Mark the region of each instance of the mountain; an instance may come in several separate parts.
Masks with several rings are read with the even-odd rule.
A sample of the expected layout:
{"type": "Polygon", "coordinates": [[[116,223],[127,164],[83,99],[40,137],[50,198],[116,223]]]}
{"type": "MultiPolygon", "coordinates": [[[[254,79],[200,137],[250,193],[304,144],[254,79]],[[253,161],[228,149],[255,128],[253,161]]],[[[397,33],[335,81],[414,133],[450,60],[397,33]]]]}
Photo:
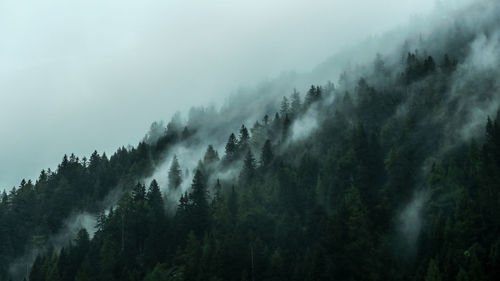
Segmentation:
{"type": "MultiPolygon", "coordinates": [[[[493,1],[477,1],[464,8],[433,19],[431,31],[408,33],[404,40],[377,45],[393,47],[376,51],[370,63],[352,65],[335,56],[309,74],[290,73],[235,96],[222,108],[192,108],[185,121],[176,114],[169,123],[155,122],[137,147],[121,148],[109,157],[96,151],[88,158],[65,156],[55,171],[43,170],[36,181],[23,180],[18,187],[1,195],[0,207],[0,280],[246,280],[498,280],[500,268],[500,69],[500,4],[493,1]],[[344,67],[335,83],[327,81],[301,89],[304,81],[338,72],[339,65],[344,67]],[[294,83],[303,93],[293,90],[294,83]]],[[[361,47],[348,55],[355,56],[363,51],[361,47]]]]}

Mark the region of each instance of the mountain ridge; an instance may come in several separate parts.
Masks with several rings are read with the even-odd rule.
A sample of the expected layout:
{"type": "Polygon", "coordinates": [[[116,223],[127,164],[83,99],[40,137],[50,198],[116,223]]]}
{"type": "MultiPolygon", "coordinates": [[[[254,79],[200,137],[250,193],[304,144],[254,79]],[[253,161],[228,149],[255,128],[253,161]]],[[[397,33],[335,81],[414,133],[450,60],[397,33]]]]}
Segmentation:
{"type": "Polygon", "coordinates": [[[26,266],[33,263],[28,280],[232,280],[236,279],[293,280],[328,280],[332,276],[342,280],[455,280],[495,280],[499,241],[495,236],[500,228],[497,204],[499,199],[500,129],[497,111],[500,104],[498,75],[500,20],[494,16],[500,7],[492,1],[482,1],[473,5],[448,25],[423,37],[409,39],[394,49],[394,53],[376,55],[372,64],[357,66],[341,73],[338,82],[312,86],[302,94],[289,90],[280,103],[274,90],[282,94],[289,84],[276,82],[258,88],[259,95],[241,96],[219,110],[212,108],[192,108],[185,123],[176,117],[166,126],[156,122],[138,147],[121,148],[109,158],[96,152],[87,160],[65,155],[56,171],[42,171],[36,183],[23,181],[19,187],[2,195],[0,217],[0,241],[5,241],[0,252],[0,279],[27,277],[26,266]],[[95,235],[81,229],[72,243],[44,245],[64,227],[67,217],[82,212],[94,213],[97,225],[95,235]],[[180,167],[171,169],[176,155],[180,167]]]}

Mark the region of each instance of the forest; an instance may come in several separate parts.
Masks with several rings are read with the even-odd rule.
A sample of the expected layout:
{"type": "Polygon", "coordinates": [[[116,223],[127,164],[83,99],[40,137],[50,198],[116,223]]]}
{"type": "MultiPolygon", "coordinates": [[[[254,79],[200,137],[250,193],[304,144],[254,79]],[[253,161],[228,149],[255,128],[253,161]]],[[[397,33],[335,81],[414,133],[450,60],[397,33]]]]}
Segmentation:
{"type": "Polygon", "coordinates": [[[268,96],[246,111],[244,103],[233,101],[219,110],[193,107],[186,121],[176,114],[169,123],[154,122],[143,140],[134,147],[122,147],[111,155],[95,152],[88,157],[64,156],[56,170],[42,170],[37,180],[22,180],[19,185],[0,195],[0,280],[61,281],[110,280],[213,280],[407,280],[446,281],[498,280],[500,272],[500,19],[498,5],[479,6],[430,33],[409,38],[390,53],[381,52],[369,63],[346,68],[335,82],[326,81],[301,89],[271,94],[262,89],[256,95],[268,96]],[[83,216],[90,221],[71,228],[70,221],[83,216]]]}

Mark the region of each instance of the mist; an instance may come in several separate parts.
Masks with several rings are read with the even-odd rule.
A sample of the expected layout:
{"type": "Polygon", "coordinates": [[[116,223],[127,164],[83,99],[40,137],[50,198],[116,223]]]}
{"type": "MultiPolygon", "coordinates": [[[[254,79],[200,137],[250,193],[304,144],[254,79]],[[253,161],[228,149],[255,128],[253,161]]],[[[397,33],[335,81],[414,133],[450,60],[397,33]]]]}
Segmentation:
{"type": "MultiPolygon", "coordinates": [[[[280,213],[275,196],[294,212],[310,200],[317,200],[317,211],[332,217],[351,212],[358,216],[354,223],[366,229],[365,210],[376,210],[372,217],[385,216],[383,248],[407,262],[413,262],[423,241],[436,224],[432,211],[437,205],[444,214],[465,203],[458,195],[465,189],[445,181],[453,176],[453,164],[467,148],[474,153],[476,139],[483,143],[485,122],[496,114],[499,106],[500,22],[497,16],[500,6],[489,0],[462,6],[470,1],[456,1],[436,4],[386,3],[383,8],[364,2],[362,12],[348,2],[286,3],[239,5],[216,3],[162,3],[148,0],[144,5],[117,2],[94,11],[91,3],[71,4],[53,1],[29,11],[15,3],[0,3],[0,30],[8,40],[0,48],[0,82],[4,143],[0,152],[0,189],[13,187],[23,178],[35,179],[42,168],[55,168],[63,154],[74,152],[79,156],[88,156],[95,149],[110,155],[117,149],[124,158],[102,157],[115,180],[101,184],[100,174],[91,174],[99,179],[83,183],[76,193],[92,191],[99,195],[99,200],[66,213],[56,231],[52,230],[46,237],[49,246],[42,248],[33,241],[26,243],[9,264],[10,275],[22,277],[39,254],[68,245],[82,227],[93,237],[96,230],[96,213],[124,208],[119,201],[134,195],[133,187],[138,181],[148,186],[153,179],[158,182],[166,214],[175,224],[182,220],[183,208],[178,204],[182,193],[191,198],[196,186],[192,179],[197,169],[202,173],[207,197],[214,204],[223,197],[215,196],[216,190],[243,202],[241,206],[249,209],[239,217],[244,223],[247,213],[259,216],[266,212],[252,207],[251,199],[273,207],[263,210],[280,213]],[[182,183],[173,189],[169,185],[168,174],[175,156],[179,160],[182,183]],[[373,201],[379,196],[391,204],[388,213],[373,201]],[[225,146],[231,133],[236,135],[236,153],[225,146]],[[203,158],[209,145],[216,150],[218,157],[203,158]],[[290,101],[300,96],[299,110],[293,110],[290,101]],[[355,191],[341,198],[347,184],[355,191]],[[344,201],[357,208],[343,210],[344,201]],[[413,67],[412,56],[416,57],[417,72],[413,67]],[[256,179],[247,180],[251,170],[256,179]],[[247,139],[240,133],[247,129],[247,139]]],[[[85,171],[95,171],[89,161],[71,157],[70,162],[85,171]]],[[[339,231],[353,231],[340,220],[331,220],[339,231]]],[[[54,187],[66,187],[62,183],[54,180],[54,187]]],[[[379,242],[375,238],[361,248],[379,242]]],[[[279,222],[274,231],[281,235],[279,222]]]]}
{"type": "Polygon", "coordinates": [[[90,238],[92,238],[96,231],[96,216],[85,212],[80,213],[72,215],[63,222],[63,227],[55,234],[47,238],[42,237],[38,237],[38,240],[34,239],[26,248],[25,253],[9,264],[9,273],[13,276],[24,276],[25,272],[30,268],[32,263],[35,261],[36,257],[49,251],[59,250],[64,247],[66,247],[72,243],[80,230],[85,229],[88,233],[90,238]]]}
{"type": "Polygon", "coordinates": [[[55,167],[65,153],[74,152],[78,156],[88,155],[94,150],[111,153],[122,145],[137,144],[152,121],[168,119],[176,111],[187,113],[189,106],[212,104],[220,107],[231,93],[237,93],[239,88],[254,87],[258,82],[272,79],[288,71],[307,72],[332,55],[370,36],[376,36],[395,27],[405,25],[410,17],[429,12],[434,5],[434,1],[386,1],[382,4],[368,1],[257,1],[236,4],[224,1],[206,3],[202,1],[144,1],[139,4],[131,1],[82,1],[70,2],[57,0],[21,2],[8,0],[0,2],[0,95],[1,99],[0,124],[3,145],[0,151],[0,187],[9,189],[19,183],[22,178],[36,178],[42,168],[55,167]]]}

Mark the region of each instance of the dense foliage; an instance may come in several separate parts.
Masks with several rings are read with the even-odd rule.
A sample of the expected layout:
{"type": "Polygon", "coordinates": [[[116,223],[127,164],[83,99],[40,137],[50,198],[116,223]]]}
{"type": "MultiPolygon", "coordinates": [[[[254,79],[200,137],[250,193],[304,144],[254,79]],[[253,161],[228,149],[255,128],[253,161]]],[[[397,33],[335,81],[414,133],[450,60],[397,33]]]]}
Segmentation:
{"type": "MultiPolygon", "coordinates": [[[[377,56],[370,70],[344,72],[337,85],[311,86],[303,97],[296,90],[273,107],[275,112],[264,111],[251,128],[238,124],[238,132],[226,135],[225,151],[221,154],[197,134],[216,120],[227,119],[223,111],[216,117],[209,111],[198,113],[191,127],[172,122],[166,127],[154,122],[149,135],[135,148],[121,149],[109,158],[96,152],[88,160],[66,155],[56,171],[43,171],[35,183],[23,181],[18,188],[2,195],[0,206],[0,280],[28,278],[33,281],[106,280],[438,280],[497,280],[500,272],[500,114],[471,122],[476,100],[496,101],[499,92],[494,71],[474,72],[478,79],[471,79],[464,66],[469,63],[465,48],[447,49],[433,55],[423,51],[410,51],[405,44],[402,53],[386,60],[398,62],[394,65],[377,56]],[[82,228],[70,243],[57,247],[46,247],[48,239],[61,230],[67,217],[82,211],[93,213],[97,221],[95,234],[82,228]],[[202,145],[206,150],[193,171],[184,171],[182,154],[171,157],[169,172],[161,175],[166,186],[159,186],[160,178],[143,184],[165,160],[164,156],[180,142],[190,149],[202,145]],[[29,272],[9,270],[9,264],[29,248],[36,256],[29,272]],[[118,190],[119,200],[105,199],[118,190]],[[470,128],[479,123],[482,130],[477,132],[470,128]],[[191,186],[182,189],[187,179],[191,186]]],[[[448,39],[467,47],[474,36],[462,30],[455,30],[448,39]]]]}

